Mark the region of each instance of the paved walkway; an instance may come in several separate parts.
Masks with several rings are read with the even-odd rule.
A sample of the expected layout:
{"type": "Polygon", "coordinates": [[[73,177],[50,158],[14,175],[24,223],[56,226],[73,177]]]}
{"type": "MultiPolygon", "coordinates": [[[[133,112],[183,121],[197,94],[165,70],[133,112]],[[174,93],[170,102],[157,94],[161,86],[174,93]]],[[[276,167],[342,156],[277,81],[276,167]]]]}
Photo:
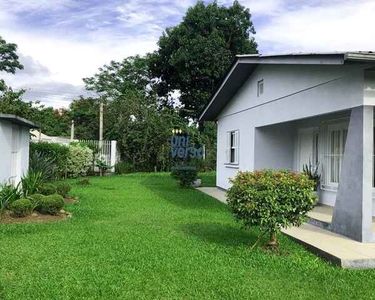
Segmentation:
{"type": "MultiPolygon", "coordinates": [[[[307,248],[325,259],[330,261],[344,268],[375,268],[375,243],[367,244],[361,243],[318,227],[306,223],[299,227],[294,227],[281,231],[307,248]]],[[[318,206],[308,215],[312,218],[330,223],[333,211],[331,207],[323,206],[318,206]]],[[[213,197],[226,204],[226,200],[225,191],[217,188],[210,188],[206,187],[197,189],[213,197]]]]}

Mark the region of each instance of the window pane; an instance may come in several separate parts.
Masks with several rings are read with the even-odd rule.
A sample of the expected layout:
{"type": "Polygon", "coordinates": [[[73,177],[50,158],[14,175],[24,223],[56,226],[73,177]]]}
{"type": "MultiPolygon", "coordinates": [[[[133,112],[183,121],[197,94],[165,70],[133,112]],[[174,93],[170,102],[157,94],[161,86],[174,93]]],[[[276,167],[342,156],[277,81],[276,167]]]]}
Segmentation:
{"type": "Polygon", "coordinates": [[[235,147],[235,132],[231,132],[231,138],[230,145],[231,149],[233,147],[235,147]]]}
{"type": "Polygon", "coordinates": [[[235,149],[232,148],[230,154],[230,162],[233,163],[235,162],[235,149]]]}

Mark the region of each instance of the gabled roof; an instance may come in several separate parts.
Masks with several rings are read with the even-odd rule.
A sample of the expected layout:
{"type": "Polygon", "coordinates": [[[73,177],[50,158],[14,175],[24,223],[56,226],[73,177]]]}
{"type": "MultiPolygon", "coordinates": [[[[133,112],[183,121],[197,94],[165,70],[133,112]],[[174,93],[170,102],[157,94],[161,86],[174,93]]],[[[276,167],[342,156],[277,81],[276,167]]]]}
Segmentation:
{"type": "Polygon", "coordinates": [[[375,52],[326,52],[322,53],[297,53],[266,55],[257,54],[247,55],[237,55],[235,60],[229,69],[216,92],[212,96],[202,111],[199,117],[199,121],[214,121],[218,116],[222,110],[250,76],[257,66],[262,64],[287,65],[339,65],[350,64],[375,63],[375,52]]]}
{"type": "Polygon", "coordinates": [[[4,114],[0,113],[0,120],[3,120],[11,122],[11,123],[23,126],[30,128],[40,128],[36,124],[26,119],[19,117],[15,115],[9,114],[4,114]]]}

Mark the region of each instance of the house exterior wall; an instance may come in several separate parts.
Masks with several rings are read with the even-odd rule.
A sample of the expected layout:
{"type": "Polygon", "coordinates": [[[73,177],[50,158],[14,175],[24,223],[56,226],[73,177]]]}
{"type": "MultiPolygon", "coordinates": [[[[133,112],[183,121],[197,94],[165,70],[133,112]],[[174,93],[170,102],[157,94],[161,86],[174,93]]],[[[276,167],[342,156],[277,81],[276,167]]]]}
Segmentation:
{"type": "MultiPolygon", "coordinates": [[[[12,123],[5,121],[0,121],[0,154],[0,183],[8,181],[11,176],[11,156],[12,134],[13,127],[12,123]]],[[[18,159],[17,170],[17,174],[16,183],[18,183],[22,175],[26,173],[28,169],[29,159],[29,128],[20,126],[19,147],[18,159]]]]}
{"type": "MultiPolygon", "coordinates": [[[[285,165],[290,165],[290,158],[284,153],[294,150],[285,145],[291,143],[296,146],[296,134],[292,140],[290,132],[296,132],[296,128],[284,129],[284,133],[268,132],[278,138],[273,145],[264,145],[256,148],[256,141],[263,143],[260,133],[266,134],[261,127],[287,122],[296,121],[316,116],[321,116],[334,112],[346,111],[350,109],[364,104],[364,86],[365,78],[371,82],[371,73],[363,70],[369,66],[347,65],[337,66],[261,65],[253,73],[243,86],[223,110],[218,118],[217,186],[227,189],[229,185],[228,178],[234,177],[239,170],[253,170],[262,166],[271,166],[275,164],[269,159],[276,159],[276,154],[282,160],[288,160],[285,165]],[[239,165],[226,165],[226,132],[239,129],[239,165]],[[264,94],[259,97],[257,95],[257,84],[259,80],[264,80],[264,94]],[[267,149],[283,145],[281,153],[267,149]],[[280,142],[284,138],[287,143],[280,142]]],[[[367,97],[367,101],[373,106],[375,103],[375,98],[367,97]]],[[[327,194],[327,203],[333,198],[327,194]]],[[[295,160],[292,166],[296,168],[295,160]]]]}

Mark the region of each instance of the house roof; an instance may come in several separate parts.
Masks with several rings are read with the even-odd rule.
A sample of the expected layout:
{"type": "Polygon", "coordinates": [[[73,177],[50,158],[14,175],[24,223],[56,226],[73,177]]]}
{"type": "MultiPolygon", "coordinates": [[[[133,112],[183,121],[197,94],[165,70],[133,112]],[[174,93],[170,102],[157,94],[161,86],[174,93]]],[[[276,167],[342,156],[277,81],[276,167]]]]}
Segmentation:
{"type": "Polygon", "coordinates": [[[39,128],[39,126],[32,122],[24,118],[22,118],[18,116],[10,114],[4,114],[0,113],[0,120],[3,120],[8,121],[12,123],[24,126],[30,128],[39,128]]]}
{"type": "Polygon", "coordinates": [[[278,54],[264,55],[260,54],[242,55],[237,55],[234,61],[227,72],[216,91],[212,96],[203,109],[199,117],[199,121],[214,121],[225,106],[241,87],[249,77],[258,65],[264,64],[285,65],[341,65],[369,63],[375,63],[375,52],[362,52],[334,52],[312,53],[298,53],[278,54]]]}

